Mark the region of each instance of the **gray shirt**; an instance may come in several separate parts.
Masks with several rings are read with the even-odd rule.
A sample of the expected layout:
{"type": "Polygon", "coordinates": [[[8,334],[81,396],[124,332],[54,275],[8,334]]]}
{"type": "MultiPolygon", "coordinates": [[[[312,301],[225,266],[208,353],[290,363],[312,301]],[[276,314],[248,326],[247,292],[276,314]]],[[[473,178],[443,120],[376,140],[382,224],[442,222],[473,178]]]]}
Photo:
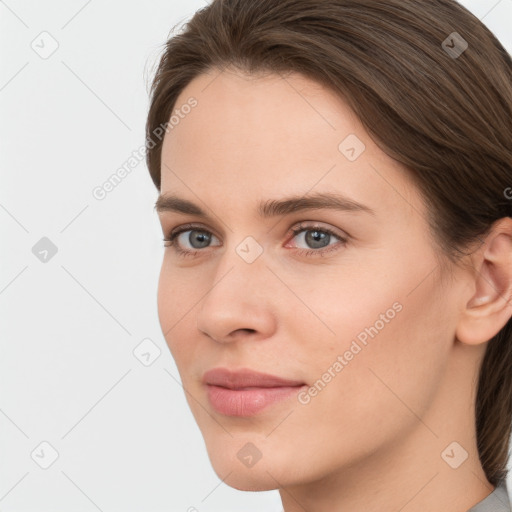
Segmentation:
{"type": "Polygon", "coordinates": [[[491,494],[471,508],[467,512],[512,512],[505,480],[503,480],[494,490],[491,494]]]}
{"type": "Polygon", "coordinates": [[[503,480],[495,489],[491,494],[466,512],[512,512],[505,480],[503,480]]]}

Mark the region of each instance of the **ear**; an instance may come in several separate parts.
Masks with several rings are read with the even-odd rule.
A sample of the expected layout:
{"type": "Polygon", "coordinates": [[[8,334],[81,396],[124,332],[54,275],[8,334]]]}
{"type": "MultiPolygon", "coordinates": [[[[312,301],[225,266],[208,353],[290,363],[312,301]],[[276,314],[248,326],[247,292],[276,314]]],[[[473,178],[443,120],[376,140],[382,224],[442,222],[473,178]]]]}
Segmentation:
{"type": "Polygon", "coordinates": [[[473,266],[474,271],[470,290],[475,290],[462,312],[456,330],[456,338],[463,343],[474,345],[487,342],[501,330],[512,316],[512,218],[506,216],[495,223],[485,240],[476,253],[473,266]]]}

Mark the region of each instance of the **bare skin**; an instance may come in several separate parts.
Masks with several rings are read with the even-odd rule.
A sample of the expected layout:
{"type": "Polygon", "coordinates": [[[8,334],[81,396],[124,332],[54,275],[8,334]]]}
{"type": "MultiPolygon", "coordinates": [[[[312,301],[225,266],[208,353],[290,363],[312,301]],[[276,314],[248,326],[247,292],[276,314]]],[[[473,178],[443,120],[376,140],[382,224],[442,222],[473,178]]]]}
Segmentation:
{"type": "Polygon", "coordinates": [[[468,267],[446,270],[438,264],[442,256],[429,231],[424,200],[401,165],[387,155],[374,143],[346,103],[325,88],[299,75],[248,77],[232,70],[216,70],[195,79],[180,95],[175,108],[196,97],[198,105],[164,137],[161,194],[174,194],[206,210],[208,217],[162,210],[159,215],[164,235],[187,223],[195,224],[175,240],[182,250],[198,252],[189,257],[180,256],[173,246],[165,247],[158,292],[158,309],[161,327],[178,368],[190,407],[203,436],[214,471],[230,486],[244,490],[279,490],[285,512],[346,510],[372,512],[464,512],[489,495],[494,488],[487,480],[478,458],[474,422],[476,377],[487,343],[512,316],[512,307],[504,298],[512,294],[512,219],[501,219],[471,256],[468,267]],[[204,371],[220,366],[235,369],[246,368],[304,382],[309,391],[319,379],[329,380],[323,388],[278,402],[249,418],[219,414],[210,404],[201,381],[204,371]],[[374,212],[325,209],[296,210],[267,219],[257,215],[259,202],[317,193],[339,193],[370,208],[374,212]],[[250,236],[264,252],[250,264],[236,248],[250,236]],[[353,162],[339,143],[353,133],[366,147],[353,162]],[[354,339],[372,325],[378,331],[354,356],[346,355],[354,339]],[[250,468],[236,454],[248,443],[253,443],[262,458],[250,468]],[[189,235],[211,234],[208,246],[191,246],[189,235]],[[326,246],[311,245],[311,234],[322,234],[326,246]],[[305,229],[297,235],[290,230],[300,224],[305,229]],[[344,361],[342,370],[335,364],[339,355],[344,361]]]}

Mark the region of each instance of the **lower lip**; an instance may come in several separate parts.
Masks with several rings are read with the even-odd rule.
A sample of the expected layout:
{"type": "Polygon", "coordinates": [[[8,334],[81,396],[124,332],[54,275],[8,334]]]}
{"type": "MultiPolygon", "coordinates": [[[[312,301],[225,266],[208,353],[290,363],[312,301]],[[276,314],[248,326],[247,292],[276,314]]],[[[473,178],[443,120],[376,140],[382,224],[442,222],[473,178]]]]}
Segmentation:
{"type": "Polygon", "coordinates": [[[216,411],[224,415],[244,417],[255,415],[267,407],[297,394],[304,386],[264,388],[254,388],[242,390],[235,390],[213,385],[207,385],[207,390],[208,398],[211,404],[216,411]]]}

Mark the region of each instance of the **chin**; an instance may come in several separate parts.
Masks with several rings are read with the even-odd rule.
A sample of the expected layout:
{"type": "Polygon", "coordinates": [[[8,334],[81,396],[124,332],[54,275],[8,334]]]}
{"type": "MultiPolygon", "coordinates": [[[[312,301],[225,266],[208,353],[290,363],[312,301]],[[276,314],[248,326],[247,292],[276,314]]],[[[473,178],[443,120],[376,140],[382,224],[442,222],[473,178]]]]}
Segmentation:
{"type": "Polygon", "coordinates": [[[243,468],[236,464],[232,464],[228,466],[225,464],[211,464],[219,479],[223,480],[225,484],[237,490],[254,492],[276,490],[279,486],[278,480],[281,484],[281,479],[270,470],[270,474],[266,472],[264,467],[257,468],[243,468]],[[271,475],[275,477],[273,479],[271,475]]]}
{"type": "Polygon", "coordinates": [[[283,482],[290,468],[282,467],[282,462],[276,459],[270,454],[261,453],[251,441],[242,441],[234,443],[225,442],[207,447],[208,454],[210,462],[217,476],[229,486],[242,491],[266,491],[278,489],[281,484],[288,485],[287,481],[283,482]]]}

